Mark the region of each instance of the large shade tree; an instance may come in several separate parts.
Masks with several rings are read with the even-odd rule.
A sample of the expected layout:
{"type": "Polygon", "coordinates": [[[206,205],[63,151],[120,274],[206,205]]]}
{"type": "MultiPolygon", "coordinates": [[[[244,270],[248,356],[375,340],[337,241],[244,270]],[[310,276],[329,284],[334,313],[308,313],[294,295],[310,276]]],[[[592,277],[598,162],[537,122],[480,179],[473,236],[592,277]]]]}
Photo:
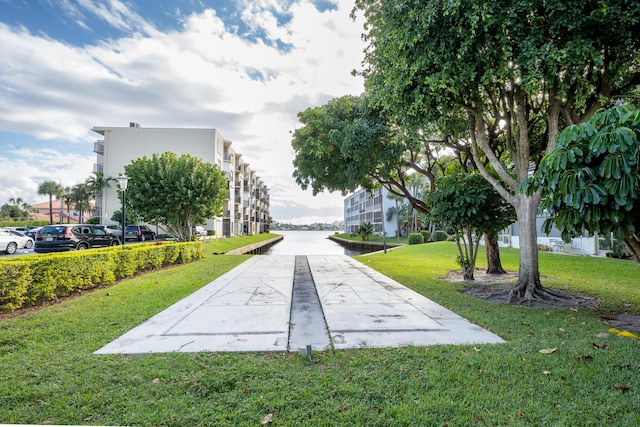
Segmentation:
{"type": "Polygon", "coordinates": [[[555,150],[543,159],[529,191],[542,190],[543,196],[541,206],[549,211],[551,217],[543,224],[548,231],[554,224],[562,233],[564,240],[582,234],[583,230],[603,235],[613,233],[624,241],[636,260],[640,265],[640,110],[627,106],[618,106],[598,113],[587,122],[567,128],[560,134],[555,150]]]}
{"type": "MultiPolygon", "coordinates": [[[[292,145],[296,153],[294,162],[296,182],[304,189],[311,187],[314,194],[324,190],[335,191],[352,191],[360,187],[370,189],[376,186],[384,186],[392,196],[407,200],[414,213],[428,213],[423,190],[433,187],[436,178],[445,174],[447,170],[467,171],[471,161],[468,150],[460,142],[460,129],[443,137],[434,134],[434,130],[430,125],[419,128],[409,125],[405,127],[389,121],[389,117],[372,108],[367,95],[357,97],[347,96],[331,100],[323,106],[311,108],[297,114],[304,126],[293,133],[292,145]],[[446,147],[453,151],[454,156],[443,154],[446,147]]],[[[497,239],[492,239],[493,235],[487,234],[485,238],[489,273],[502,273],[497,239]]],[[[403,203],[393,214],[401,215],[400,208],[411,209],[403,203]]]]}
{"type": "Polygon", "coordinates": [[[227,182],[223,172],[216,166],[186,154],[179,157],[174,153],[167,152],[160,154],[155,154],[150,158],[144,157],[133,161],[123,169],[129,178],[126,194],[126,209],[134,211],[147,222],[165,224],[169,232],[181,240],[192,240],[192,226],[202,223],[207,219],[220,215],[227,193],[227,182]]]}
{"type": "Polygon", "coordinates": [[[518,190],[543,156],[554,149],[559,132],[568,125],[584,122],[612,97],[624,93],[640,81],[640,1],[533,0],[467,0],[455,1],[427,0],[398,2],[394,0],[357,0],[354,12],[363,11],[366,20],[364,37],[367,43],[363,73],[368,91],[377,104],[401,121],[436,124],[445,134],[455,117],[467,114],[470,138],[469,145],[478,169],[517,213],[520,249],[519,279],[511,294],[513,301],[543,299],[550,296],[541,285],[538,264],[536,218],[541,193],[524,193],[518,190]],[[484,166],[485,158],[491,167],[484,166]]]}

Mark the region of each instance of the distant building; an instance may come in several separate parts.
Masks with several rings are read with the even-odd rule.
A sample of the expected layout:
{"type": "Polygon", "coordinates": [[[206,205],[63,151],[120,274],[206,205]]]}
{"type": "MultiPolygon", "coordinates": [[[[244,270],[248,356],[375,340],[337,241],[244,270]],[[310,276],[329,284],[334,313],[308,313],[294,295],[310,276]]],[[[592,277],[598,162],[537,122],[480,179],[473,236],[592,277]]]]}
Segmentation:
{"type": "Polygon", "coordinates": [[[360,224],[364,222],[369,222],[373,224],[375,228],[375,232],[381,234],[386,233],[386,236],[393,237],[397,235],[397,223],[395,216],[389,221],[386,220],[386,213],[390,208],[395,207],[395,201],[388,197],[389,191],[383,187],[370,192],[363,189],[359,190],[347,197],[344,201],[344,225],[345,233],[353,234],[357,234],[360,224]]]}
{"type": "MultiPolygon", "coordinates": [[[[80,218],[80,212],[75,207],[75,203],[68,206],[61,200],[54,198],[52,201],[52,205],[53,219],[54,223],[78,223],[80,218]]],[[[47,201],[31,205],[30,210],[30,215],[31,219],[46,221],[50,219],[49,201],[47,201]]],[[[83,212],[83,218],[86,219],[90,218],[95,215],[95,206],[93,200],[90,203],[90,210],[83,212]]]]}
{"type": "MultiPolygon", "coordinates": [[[[214,230],[217,236],[249,235],[269,231],[269,195],[267,186],[233,148],[231,141],[225,140],[216,129],[172,128],[146,128],[131,122],[129,127],[93,127],[93,131],[101,135],[104,139],[94,142],[94,152],[98,155],[93,171],[102,173],[105,178],[118,176],[124,173],[124,166],[129,164],[133,160],[146,156],[150,158],[154,153],[172,152],[179,156],[189,154],[214,165],[224,172],[228,183],[229,194],[224,204],[223,217],[207,219],[206,229],[214,230]]],[[[109,223],[114,212],[121,209],[116,186],[112,184],[96,201],[96,213],[103,223],[109,223]]]]}

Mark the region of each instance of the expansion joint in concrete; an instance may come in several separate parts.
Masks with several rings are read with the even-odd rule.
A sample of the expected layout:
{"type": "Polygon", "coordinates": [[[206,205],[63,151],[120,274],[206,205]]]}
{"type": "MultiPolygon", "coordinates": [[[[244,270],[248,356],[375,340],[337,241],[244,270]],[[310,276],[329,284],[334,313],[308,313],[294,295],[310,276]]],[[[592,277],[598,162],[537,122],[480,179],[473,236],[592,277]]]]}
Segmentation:
{"type": "Polygon", "coordinates": [[[295,262],[291,304],[290,323],[288,348],[289,352],[305,351],[310,344],[313,350],[325,350],[330,344],[330,340],[326,321],[308,261],[306,256],[295,256],[295,262]]]}

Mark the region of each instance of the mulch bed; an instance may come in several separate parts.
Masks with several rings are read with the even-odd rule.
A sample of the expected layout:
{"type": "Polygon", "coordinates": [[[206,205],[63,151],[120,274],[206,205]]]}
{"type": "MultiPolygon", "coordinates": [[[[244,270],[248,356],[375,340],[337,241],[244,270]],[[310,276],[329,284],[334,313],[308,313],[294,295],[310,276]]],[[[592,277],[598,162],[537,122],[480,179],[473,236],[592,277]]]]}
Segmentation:
{"type": "MultiPolygon", "coordinates": [[[[517,282],[518,276],[517,272],[509,272],[505,274],[495,275],[488,274],[482,269],[477,268],[474,274],[475,281],[465,281],[460,271],[451,271],[446,275],[445,280],[455,282],[464,282],[465,286],[462,292],[472,297],[499,304],[509,305],[509,291],[517,282]]],[[[598,307],[599,299],[571,292],[554,290],[566,297],[561,300],[551,302],[537,301],[526,305],[530,307],[543,308],[574,307],[598,307]]],[[[604,322],[614,328],[640,334],[640,315],[622,313],[602,316],[604,322]]]]}

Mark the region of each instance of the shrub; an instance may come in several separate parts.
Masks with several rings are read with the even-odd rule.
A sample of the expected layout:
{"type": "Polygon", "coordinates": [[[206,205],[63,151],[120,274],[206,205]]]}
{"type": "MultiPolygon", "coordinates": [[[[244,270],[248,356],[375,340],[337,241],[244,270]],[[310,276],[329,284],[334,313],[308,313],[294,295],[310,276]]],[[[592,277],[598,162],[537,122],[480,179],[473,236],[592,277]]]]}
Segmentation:
{"type": "Polygon", "coordinates": [[[419,232],[423,235],[424,241],[425,242],[426,242],[430,241],[431,237],[431,233],[427,230],[423,230],[419,232]]]}
{"type": "Polygon", "coordinates": [[[55,253],[19,258],[12,258],[0,261],[0,311],[12,311],[27,305],[32,305],[105,284],[110,284],[120,279],[145,271],[156,269],[166,265],[184,263],[200,259],[204,256],[203,245],[198,243],[172,243],[131,245],[62,253],[55,253]]]}
{"type": "Polygon", "coordinates": [[[433,235],[433,240],[437,242],[440,241],[446,241],[448,236],[446,232],[442,230],[436,230],[433,235]]]}
{"type": "Polygon", "coordinates": [[[419,233],[410,233],[408,237],[408,241],[409,245],[420,244],[424,243],[424,239],[423,234],[419,233]]]}
{"type": "Polygon", "coordinates": [[[12,262],[0,266],[0,276],[5,282],[4,286],[0,286],[0,310],[12,311],[22,306],[26,298],[26,293],[32,279],[30,271],[26,262],[12,262]]]}

